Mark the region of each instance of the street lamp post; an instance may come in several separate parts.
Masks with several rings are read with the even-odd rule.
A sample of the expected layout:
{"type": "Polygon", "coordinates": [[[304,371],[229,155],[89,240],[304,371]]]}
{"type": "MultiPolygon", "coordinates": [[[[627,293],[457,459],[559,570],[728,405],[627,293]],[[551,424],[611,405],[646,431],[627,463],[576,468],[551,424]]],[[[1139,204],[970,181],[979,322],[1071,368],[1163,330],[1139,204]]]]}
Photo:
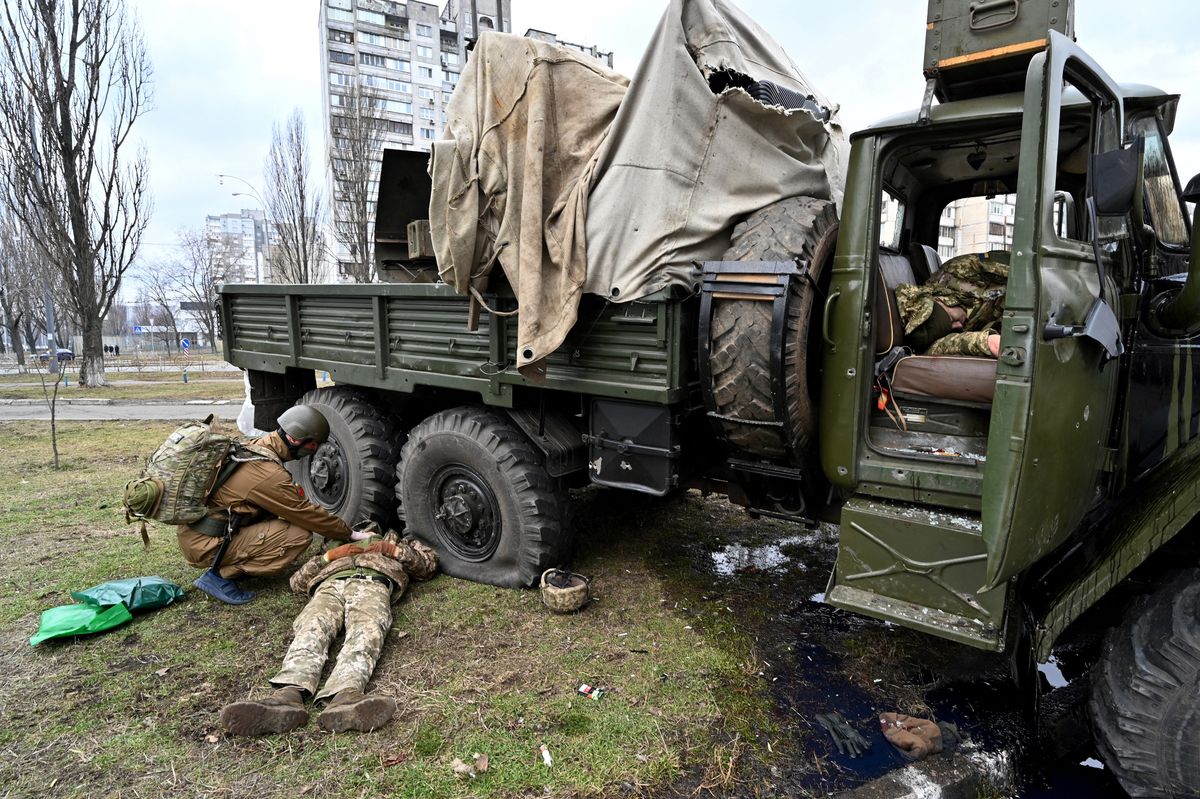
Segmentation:
{"type": "MultiPolygon", "coordinates": [[[[264,246],[263,259],[273,267],[270,236],[271,218],[265,202],[253,184],[246,180],[234,175],[218,172],[217,176],[221,181],[222,186],[225,178],[235,180],[243,184],[248,188],[250,192],[232,192],[230,196],[239,197],[250,197],[256,201],[263,214],[264,228],[264,246]]],[[[257,251],[255,255],[256,283],[262,284],[262,267],[257,251]]]]}

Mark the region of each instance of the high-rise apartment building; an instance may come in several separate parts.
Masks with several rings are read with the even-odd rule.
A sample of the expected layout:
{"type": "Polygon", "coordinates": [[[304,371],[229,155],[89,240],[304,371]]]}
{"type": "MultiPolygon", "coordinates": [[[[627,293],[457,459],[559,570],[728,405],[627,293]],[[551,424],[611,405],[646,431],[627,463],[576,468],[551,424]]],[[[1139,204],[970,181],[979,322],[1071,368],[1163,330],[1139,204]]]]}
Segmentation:
{"type": "Polygon", "coordinates": [[[976,197],[959,200],[952,204],[954,218],[952,226],[954,230],[953,253],[971,253],[1011,249],[1015,212],[1015,195],[997,195],[990,197],[976,197]]]}
{"type": "Polygon", "coordinates": [[[586,55],[611,69],[613,65],[613,53],[600,51],[595,45],[588,46],[559,40],[555,34],[531,28],[526,30],[525,37],[557,45],[586,55]]]}
{"type": "MultiPolygon", "coordinates": [[[[388,0],[321,0],[320,37],[322,54],[325,142],[337,146],[339,123],[356,84],[369,88],[385,125],[383,147],[429,151],[447,119],[445,110],[467,58],[467,46],[485,31],[511,32],[510,0],[450,0],[443,7],[423,2],[392,2],[388,0]]],[[[559,41],[554,34],[531,30],[525,35],[568,46],[612,67],[612,53],[559,41]]],[[[336,220],[348,218],[350,213],[338,194],[328,157],[327,175],[329,206],[336,220]]],[[[333,247],[338,274],[344,274],[350,254],[335,241],[333,247]]],[[[370,185],[370,197],[375,195],[375,185],[370,185]]],[[[373,173],[377,181],[378,165],[373,173]]]]}
{"type": "Polygon", "coordinates": [[[219,248],[221,257],[226,261],[225,283],[272,283],[271,247],[275,240],[275,232],[261,209],[243,209],[239,212],[206,216],[205,233],[212,248],[219,248]]]}
{"type": "MultiPolygon", "coordinates": [[[[1015,212],[1015,194],[961,198],[949,203],[940,214],[937,247],[938,254],[944,260],[959,254],[978,253],[996,250],[1011,250],[1015,212]]],[[[904,211],[902,203],[886,194],[881,209],[880,242],[884,247],[898,247],[904,211]]]]}

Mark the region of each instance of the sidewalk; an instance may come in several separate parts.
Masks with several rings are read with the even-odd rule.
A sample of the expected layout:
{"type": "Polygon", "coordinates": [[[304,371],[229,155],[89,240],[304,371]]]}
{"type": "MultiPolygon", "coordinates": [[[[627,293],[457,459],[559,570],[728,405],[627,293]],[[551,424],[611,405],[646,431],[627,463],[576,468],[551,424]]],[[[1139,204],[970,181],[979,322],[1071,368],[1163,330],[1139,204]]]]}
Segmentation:
{"type": "MultiPolygon", "coordinates": [[[[127,401],[96,398],[60,399],[56,404],[56,419],[65,421],[120,420],[178,420],[199,419],[211,414],[222,420],[235,421],[243,405],[239,400],[194,400],[185,402],[173,401],[127,401]]],[[[28,399],[0,400],[0,421],[27,420],[50,420],[50,411],[44,401],[28,399]]]]}

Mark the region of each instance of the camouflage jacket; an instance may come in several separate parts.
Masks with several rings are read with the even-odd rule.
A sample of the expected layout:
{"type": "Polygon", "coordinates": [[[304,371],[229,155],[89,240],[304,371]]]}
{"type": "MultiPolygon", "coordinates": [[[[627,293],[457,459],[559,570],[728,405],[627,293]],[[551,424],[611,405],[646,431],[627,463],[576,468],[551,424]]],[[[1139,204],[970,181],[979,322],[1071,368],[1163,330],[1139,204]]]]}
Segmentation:
{"type": "MultiPolygon", "coordinates": [[[[322,582],[340,573],[360,570],[385,576],[392,582],[392,598],[397,599],[404,593],[410,578],[420,581],[426,580],[434,575],[438,567],[438,558],[434,550],[410,535],[397,542],[395,532],[389,532],[383,540],[397,544],[399,552],[395,558],[376,552],[364,552],[327,562],[322,554],[315,555],[291,576],[289,584],[292,591],[311,595],[322,582]]],[[[363,549],[369,542],[358,542],[363,549]]]]}
{"type": "MultiPolygon", "coordinates": [[[[922,285],[900,284],[895,290],[899,312],[904,323],[905,335],[910,334],[929,319],[933,312],[935,300],[947,306],[961,308],[967,313],[961,332],[950,336],[959,336],[965,333],[989,331],[1002,316],[1008,273],[1009,253],[1001,251],[988,253],[960,255],[946,261],[938,272],[922,285]]],[[[940,339],[934,346],[941,344],[940,339]]]]}

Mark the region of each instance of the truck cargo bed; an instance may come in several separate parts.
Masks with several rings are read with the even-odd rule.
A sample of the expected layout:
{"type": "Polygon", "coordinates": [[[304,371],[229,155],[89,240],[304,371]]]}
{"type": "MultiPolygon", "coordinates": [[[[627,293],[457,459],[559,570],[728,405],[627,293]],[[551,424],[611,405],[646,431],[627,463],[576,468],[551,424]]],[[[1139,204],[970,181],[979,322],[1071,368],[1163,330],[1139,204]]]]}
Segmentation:
{"type": "MultiPolygon", "coordinates": [[[[516,334],[516,317],[494,317],[483,311],[475,331],[468,330],[468,301],[445,284],[372,285],[228,285],[220,289],[225,358],[239,368],[281,373],[290,367],[328,371],[333,381],[408,393],[427,386],[477,392],[486,404],[512,407],[514,386],[533,385],[513,367],[516,334]]],[[[579,319],[563,346],[549,357],[545,388],[667,404],[683,399],[686,370],[680,354],[684,335],[692,335],[690,304],[657,296],[621,305],[590,297],[581,305],[579,319]]],[[[500,310],[509,304],[504,297],[487,297],[489,305],[500,310]]]]}

